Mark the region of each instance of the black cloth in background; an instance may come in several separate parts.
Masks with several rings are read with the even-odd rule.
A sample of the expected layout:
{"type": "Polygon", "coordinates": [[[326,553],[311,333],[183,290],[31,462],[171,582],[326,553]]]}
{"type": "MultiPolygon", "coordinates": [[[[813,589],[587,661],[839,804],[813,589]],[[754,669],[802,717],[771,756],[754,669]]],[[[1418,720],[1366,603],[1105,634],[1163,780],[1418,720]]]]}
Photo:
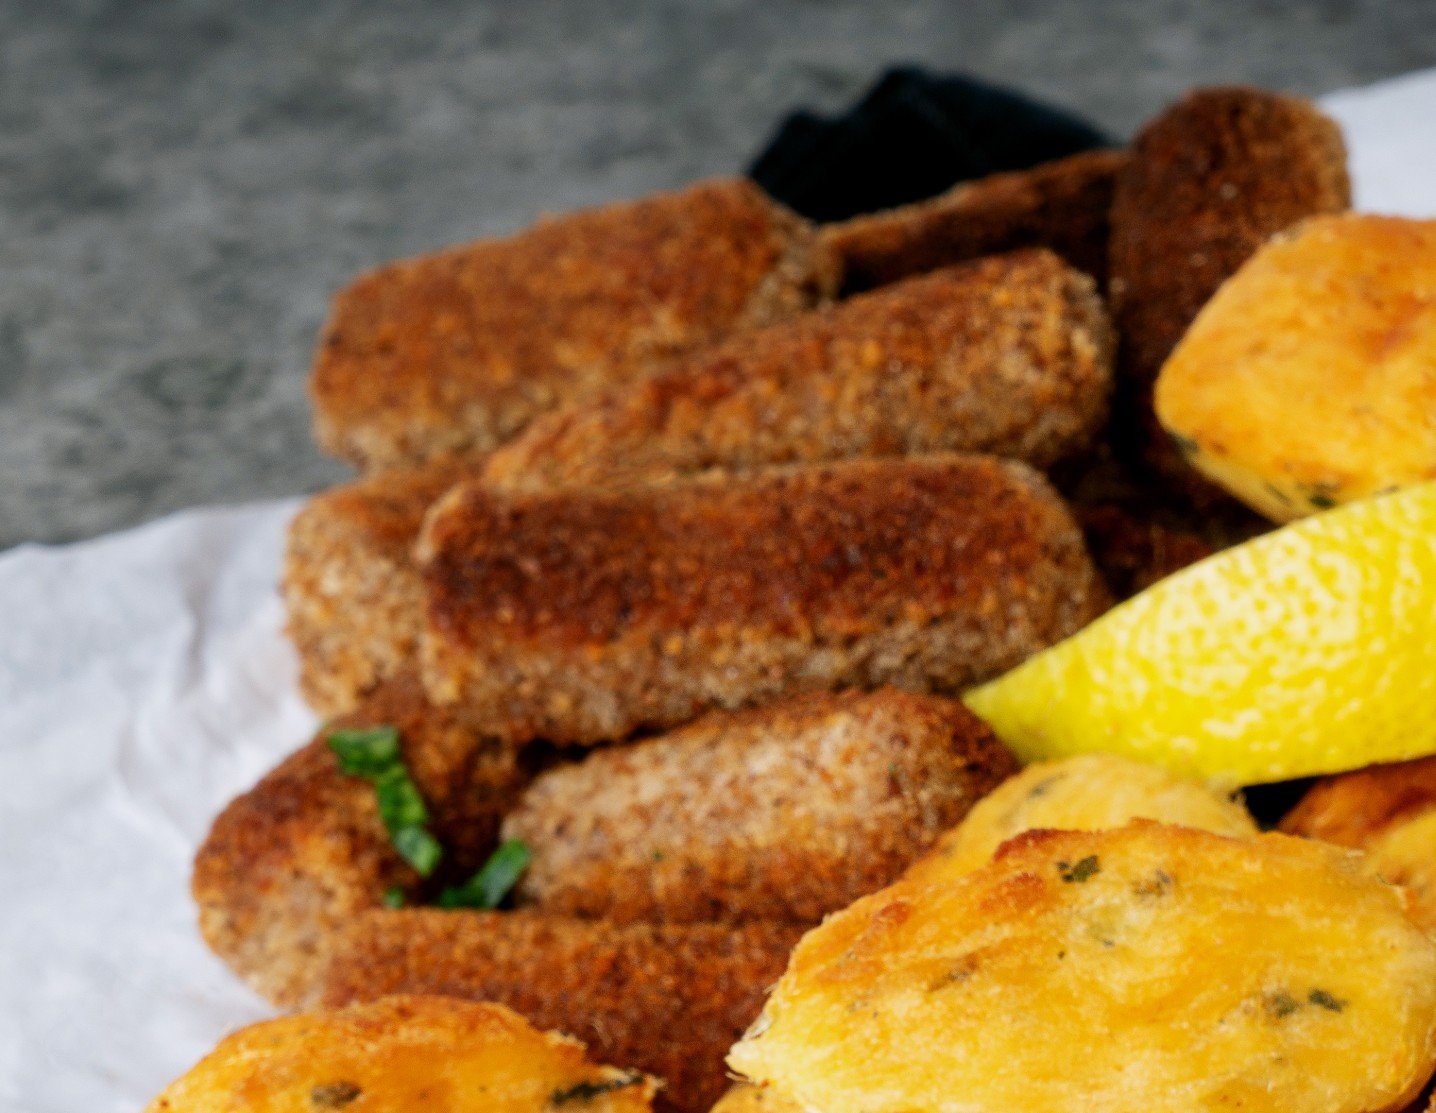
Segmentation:
{"type": "Polygon", "coordinates": [[[937,76],[913,66],[889,70],[855,106],[835,118],[824,118],[804,110],[790,115],[750,168],[749,175],[773,197],[816,222],[835,221],[928,198],[964,181],[1003,171],[1023,169],[1082,151],[1112,145],[1109,139],[1085,120],[1007,89],[963,76],[937,76]]]}

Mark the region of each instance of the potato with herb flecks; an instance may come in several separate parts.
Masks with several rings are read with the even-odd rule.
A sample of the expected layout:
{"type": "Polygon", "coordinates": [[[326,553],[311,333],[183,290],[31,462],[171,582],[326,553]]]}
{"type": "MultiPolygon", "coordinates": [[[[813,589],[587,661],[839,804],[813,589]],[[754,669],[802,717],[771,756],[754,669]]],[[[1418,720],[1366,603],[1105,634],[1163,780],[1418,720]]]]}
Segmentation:
{"type": "Polygon", "coordinates": [[[1154,394],[1157,415],[1193,465],[1251,506],[1276,521],[1287,521],[1362,497],[1436,477],[1436,222],[1363,214],[1315,217],[1264,246],[1211,298],[1162,369],[1154,394]]]}
{"type": "Polygon", "coordinates": [[[774,1090],[745,1084],[738,1084],[731,1088],[712,1109],[710,1113],[806,1113],[803,1109],[788,1099],[781,1096],[774,1090]]]}
{"type": "Polygon", "coordinates": [[[1086,754],[1059,761],[1036,763],[1010,778],[976,804],[962,822],[941,837],[930,852],[911,866],[905,875],[921,882],[968,873],[988,862],[1002,843],[1030,829],[1097,830],[1120,827],[1136,818],[1153,819],[1234,837],[1256,836],[1257,826],[1241,804],[1193,779],[1177,776],[1162,768],[1110,754],[1086,754]]]}
{"type": "Polygon", "coordinates": [[[213,1052],[154,1100],[147,1113],[320,1113],[340,1109],[356,1113],[534,1113],[561,1108],[569,1113],[637,1113],[649,1110],[657,1085],[644,1074],[592,1064],[578,1041],[534,1028],[503,1006],[434,997],[391,997],[334,1012],[296,1015],[252,1025],[223,1039],[213,1052]]]}
{"type": "Polygon", "coordinates": [[[1403,1109],[1436,1068],[1436,943],[1404,917],[1398,892],[1365,874],[1358,857],[1319,843],[1273,834],[1241,840],[1140,820],[1120,829],[1098,832],[1031,831],[1005,844],[992,862],[970,874],[929,885],[903,880],[831,917],[800,942],[763,1015],[728,1057],[733,1068],[822,1113],[976,1113],[989,1110],[1101,1110],[1105,1113],[1180,1113],[1240,1108],[1248,1113],[1369,1113],[1403,1109]]]}

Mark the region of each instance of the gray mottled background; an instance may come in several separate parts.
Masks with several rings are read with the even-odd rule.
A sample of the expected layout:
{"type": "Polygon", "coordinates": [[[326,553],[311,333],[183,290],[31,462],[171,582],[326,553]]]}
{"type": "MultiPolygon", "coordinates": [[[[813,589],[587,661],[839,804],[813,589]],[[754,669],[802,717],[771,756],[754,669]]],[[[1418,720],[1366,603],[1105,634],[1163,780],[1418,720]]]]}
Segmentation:
{"type": "Polygon", "coordinates": [[[0,0],[0,545],[80,538],[191,505],[313,490],[345,474],[310,447],[303,377],[328,294],[357,270],[388,258],[520,225],[539,212],[619,197],[742,168],[788,106],[835,109],[860,93],[884,64],[904,60],[1001,79],[1074,106],[1121,135],[1194,83],[1244,80],[1311,94],[1436,63],[1436,4],[1426,0],[1151,0],[989,0],[983,3],[727,0],[659,3],[537,0],[428,4],[252,2],[112,3],[0,0]]]}

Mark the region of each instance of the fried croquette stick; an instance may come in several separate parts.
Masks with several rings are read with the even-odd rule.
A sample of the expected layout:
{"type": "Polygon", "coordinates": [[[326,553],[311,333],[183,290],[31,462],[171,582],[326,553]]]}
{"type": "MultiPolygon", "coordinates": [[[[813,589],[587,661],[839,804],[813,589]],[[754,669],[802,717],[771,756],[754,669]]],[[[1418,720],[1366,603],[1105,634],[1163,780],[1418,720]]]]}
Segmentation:
{"type": "Polygon", "coordinates": [[[1117,173],[1111,214],[1110,297],[1120,340],[1118,367],[1130,393],[1128,422],[1155,464],[1199,498],[1217,498],[1216,492],[1185,465],[1152,413],[1151,388],[1163,363],[1212,293],[1267,239],[1309,215],[1346,210],[1351,202],[1345,150],[1338,127],[1306,100],[1246,87],[1218,87],[1196,90],[1145,126],[1133,141],[1128,159],[1117,173]]]}
{"type": "Polygon", "coordinates": [[[411,553],[426,511],[441,495],[461,480],[477,476],[481,470],[479,457],[446,457],[412,468],[393,469],[327,490],[309,501],[291,523],[287,537],[282,588],[288,615],[287,631],[299,654],[301,691],[319,713],[330,716],[350,710],[380,683],[416,667],[423,622],[423,584],[411,553]]]}
{"type": "Polygon", "coordinates": [[[1141,820],[1104,832],[1033,830],[1006,843],[990,863],[962,876],[928,884],[907,878],[827,919],[800,942],[761,1019],[729,1055],[730,1065],[808,1108],[831,1113],[893,1113],[936,1109],[1025,1110],[1100,1109],[1114,1113],[1240,1109],[1263,1113],[1303,1109],[1397,1111],[1418,1095],[1436,1065],[1436,942],[1405,918],[1397,892],[1362,874],[1358,856],[1313,842],[1275,834],[1239,839],[1141,820]]]}
{"type": "Polygon", "coordinates": [[[765,993],[781,973],[801,926],[755,922],[737,926],[704,924],[620,925],[520,911],[379,910],[356,917],[337,937],[322,985],[322,1002],[334,1007],[394,993],[423,993],[499,1002],[517,1011],[538,1027],[558,1029],[583,1040],[594,1059],[651,1074],[666,1082],[655,1106],[680,1113],[707,1111],[728,1084],[722,1057],[760,1011],[765,993]]]}
{"type": "Polygon", "coordinates": [[[367,469],[413,463],[441,454],[490,449],[512,436],[540,412],[597,389],[643,377],[683,350],[789,316],[829,296],[837,281],[836,267],[808,223],[767,197],[753,183],[738,179],[703,182],[680,191],[546,219],[524,232],[383,266],[338,293],[316,357],[311,386],[318,440],[324,449],[367,469]]]}
{"type": "Polygon", "coordinates": [[[522,839],[534,855],[519,886],[519,899],[544,911],[621,921],[705,921],[790,920],[810,923],[891,881],[1017,766],[1011,755],[961,702],[884,688],[872,693],[808,694],[737,712],[716,712],[688,726],[639,744],[596,752],[580,763],[558,766],[536,777],[504,821],[502,837],[522,839]]]}
{"type": "Polygon", "coordinates": [[[396,996],[340,1010],[296,1015],[260,1022],[227,1036],[210,1054],[163,1092],[148,1108],[146,1113],[220,1113],[242,1109],[258,1113],[302,1110],[317,1113],[351,1107],[393,1113],[541,1113],[565,1107],[588,1113],[639,1113],[651,1109],[656,1083],[641,1073],[600,1066],[586,1059],[581,1043],[558,1033],[537,1031],[513,1011],[499,1005],[436,997],[396,996]]]}
{"type": "Polygon", "coordinates": [[[502,737],[586,744],[686,722],[707,708],[747,706],[786,691],[893,684],[910,690],[953,694],[1075,631],[1102,611],[1107,598],[1064,505],[1041,477],[1023,464],[985,457],[936,456],[769,469],[741,476],[708,476],[622,491],[585,490],[506,496],[475,482],[455,488],[431,511],[418,547],[428,594],[424,681],[432,699],[464,706],[502,737]]]}
{"type": "MultiPolygon", "coordinates": [[[[321,955],[338,927],[358,912],[381,905],[387,889],[419,890],[420,878],[395,852],[376,809],[374,789],[367,781],[344,775],[325,740],[329,727],[222,811],[196,857],[192,881],[201,932],[209,946],[261,995],[278,1004],[295,1005],[308,993],[321,955]]],[[[399,731],[404,760],[434,816],[433,826],[446,851],[448,873],[472,872],[495,844],[500,820],[527,779],[512,749],[495,744],[450,711],[430,707],[413,677],[383,685],[363,705],[331,727],[395,726],[399,731]]]]}
{"type": "Polygon", "coordinates": [[[1027,247],[1047,247],[1102,283],[1106,273],[1109,218],[1115,175],[1125,160],[1124,152],[1093,150],[1022,171],[998,174],[960,185],[936,198],[823,228],[821,241],[837,255],[844,269],[844,289],[865,290],[957,262],[1027,247]]]}
{"type": "Polygon", "coordinates": [[[1297,804],[1280,822],[1281,831],[1357,849],[1366,849],[1393,828],[1436,809],[1436,756],[1402,762],[1374,765],[1351,772],[1325,777],[1316,781],[1297,804]]]}
{"type": "Polygon", "coordinates": [[[543,416],[489,460],[487,481],[506,490],[537,490],[561,485],[620,484],[691,473],[713,467],[744,469],[768,464],[943,451],[977,451],[1018,458],[1042,467],[1086,447],[1105,419],[1111,383],[1112,333],[1093,283],[1047,251],[1033,250],[974,262],[910,280],[735,338],[680,362],[673,370],[590,403],[575,404],[543,416]]]}

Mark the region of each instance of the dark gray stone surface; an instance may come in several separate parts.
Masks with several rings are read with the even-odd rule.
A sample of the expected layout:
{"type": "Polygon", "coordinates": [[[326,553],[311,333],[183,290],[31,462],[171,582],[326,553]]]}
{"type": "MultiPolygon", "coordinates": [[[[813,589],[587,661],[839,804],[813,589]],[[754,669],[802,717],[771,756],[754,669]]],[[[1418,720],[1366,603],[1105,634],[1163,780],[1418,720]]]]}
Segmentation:
{"type": "Polygon", "coordinates": [[[906,60],[1009,82],[1079,108],[1121,135],[1194,83],[1242,80],[1311,94],[1436,63],[1436,4],[1425,0],[1094,0],[1019,0],[978,3],[724,0],[660,3],[541,0],[417,4],[252,2],[112,3],[0,0],[0,545],[81,538],[186,506],[313,490],[346,474],[311,448],[303,378],[328,294],[357,270],[388,258],[524,224],[538,212],[615,198],[740,169],[790,105],[834,109],[860,92],[884,64],[906,60]]]}

